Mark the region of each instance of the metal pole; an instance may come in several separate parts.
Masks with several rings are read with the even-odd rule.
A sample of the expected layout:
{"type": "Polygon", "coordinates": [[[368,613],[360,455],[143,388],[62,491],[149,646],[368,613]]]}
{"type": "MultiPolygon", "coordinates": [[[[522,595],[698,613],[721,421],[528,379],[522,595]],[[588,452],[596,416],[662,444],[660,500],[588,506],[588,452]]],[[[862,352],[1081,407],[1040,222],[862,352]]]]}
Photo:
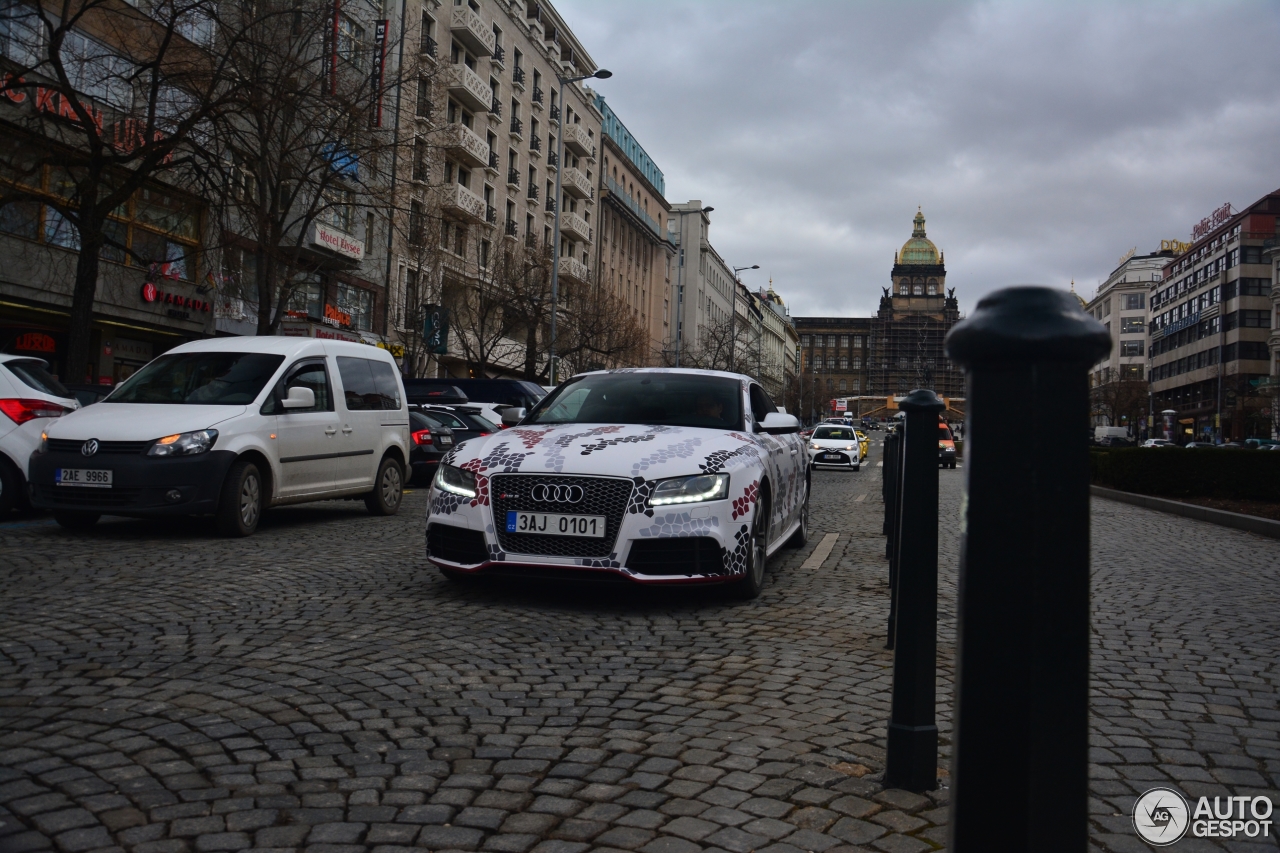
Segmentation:
{"type": "Polygon", "coordinates": [[[738,283],[737,273],[735,272],[732,286],[731,303],[730,351],[730,355],[729,366],[730,372],[736,372],[736,295],[738,283]]]}
{"type": "Polygon", "coordinates": [[[558,299],[558,278],[560,251],[560,225],[562,201],[562,172],[565,167],[564,158],[564,135],[567,118],[564,95],[565,78],[557,74],[558,82],[558,98],[561,114],[557,143],[557,161],[555,191],[555,204],[552,243],[553,261],[551,280],[551,303],[549,357],[549,379],[552,386],[557,385],[556,368],[556,346],[558,299]]]}
{"type": "Polygon", "coordinates": [[[894,665],[891,718],[888,723],[885,786],[920,792],[937,788],[936,663],[938,533],[938,415],[946,407],[932,390],[914,390],[899,406],[906,413],[899,471],[899,520],[897,526],[896,616],[894,630],[894,665]]]}
{"type": "Polygon", "coordinates": [[[682,341],[683,313],[683,295],[684,291],[683,280],[683,273],[685,258],[685,239],[683,225],[685,213],[682,211],[678,213],[680,225],[680,239],[678,263],[677,307],[676,316],[676,343],[675,366],[680,368],[682,341]]]}
{"type": "Polygon", "coordinates": [[[946,355],[968,371],[961,557],[960,561],[950,833],[948,849],[956,853],[1079,853],[1088,847],[1089,467],[1086,428],[1089,418],[1089,368],[1111,350],[1110,334],[1066,291],[1026,286],[997,291],[980,301],[973,315],[953,328],[946,340],[946,355]],[[1019,400],[1019,418],[1007,417],[1010,399],[1019,400]],[[1061,429],[1026,428],[1026,424],[1056,424],[1061,429]]]}

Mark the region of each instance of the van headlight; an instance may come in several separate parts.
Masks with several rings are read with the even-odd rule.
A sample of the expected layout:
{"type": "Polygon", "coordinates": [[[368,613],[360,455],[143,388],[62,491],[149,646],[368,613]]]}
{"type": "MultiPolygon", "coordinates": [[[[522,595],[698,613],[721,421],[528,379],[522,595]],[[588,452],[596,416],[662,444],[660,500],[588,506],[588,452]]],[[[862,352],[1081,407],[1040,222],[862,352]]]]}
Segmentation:
{"type": "Polygon", "coordinates": [[[656,483],[648,501],[649,506],[661,506],[718,500],[728,498],[729,474],[721,474],[707,474],[661,480],[656,483]]]}
{"type": "Polygon", "coordinates": [[[170,435],[158,439],[148,450],[147,455],[155,457],[184,456],[201,454],[209,450],[215,443],[218,433],[217,429],[207,429],[198,431],[170,435]]]}
{"type": "Polygon", "coordinates": [[[433,484],[443,491],[469,498],[475,498],[478,493],[476,478],[474,472],[448,465],[440,464],[433,484]]]}

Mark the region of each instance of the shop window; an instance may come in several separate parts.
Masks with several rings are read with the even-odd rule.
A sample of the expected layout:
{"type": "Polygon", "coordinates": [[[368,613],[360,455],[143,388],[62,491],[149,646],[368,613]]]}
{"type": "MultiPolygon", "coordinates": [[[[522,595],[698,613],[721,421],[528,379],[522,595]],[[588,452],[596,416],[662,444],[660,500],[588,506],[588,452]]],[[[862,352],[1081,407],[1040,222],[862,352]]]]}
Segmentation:
{"type": "Polygon", "coordinates": [[[318,318],[323,317],[323,286],[319,278],[313,278],[295,283],[294,288],[288,300],[288,310],[293,313],[307,317],[318,318]]]}
{"type": "Polygon", "coordinates": [[[343,283],[339,283],[337,290],[338,309],[351,317],[351,328],[365,332],[371,330],[371,325],[373,302],[373,292],[343,283]]]}
{"type": "Polygon", "coordinates": [[[36,240],[39,235],[39,219],[40,207],[38,203],[28,201],[11,203],[0,207],[0,232],[27,239],[36,240]]]}

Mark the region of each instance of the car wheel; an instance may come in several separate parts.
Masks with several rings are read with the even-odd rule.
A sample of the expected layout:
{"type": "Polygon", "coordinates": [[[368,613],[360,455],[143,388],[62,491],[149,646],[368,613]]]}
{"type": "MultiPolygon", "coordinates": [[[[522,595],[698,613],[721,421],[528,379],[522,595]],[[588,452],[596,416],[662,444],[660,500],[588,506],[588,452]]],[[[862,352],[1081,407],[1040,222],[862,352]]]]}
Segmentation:
{"type": "Polygon", "coordinates": [[[762,496],[757,505],[748,546],[748,562],[745,575],[742,579],[732,584],[730,589],[733,597],[742,600],[751,600],[757,598],[763,589],[766,559],[769,511],[767,498],[762,496]]]}
{"type": "Polygon", "coordinates": [[[261,518],[263,506],[263,481],[257,465],[247,459],[242,459],[233,464],[224,482],[216,517],[217,525],[220,535],[236,538],[250,536],[255,532],[261,518]]]}
{"type": "Polygon", "coordinates": [[[82,530],[90,528],[96,524],[100,517],[99,513],[71,511],[54,511],[53,516],[56,523],[69,530],[82,530]]]}
{"type": "Polygon", "coordinates": [[[403,494],[403,474],[399,464],[393,457],[386,457],[381,462],[375,480],[375,489],[365,497],[366,507],[371,514],[389,516],[397,513],[403,494]]]}
{"type": "Polygon", "coordinates": [[[23,502],[22,497],[23,482],[20,473],[5,459],[0,457],[0,514],[6,513],[21,506],[23,502]]]}
{"type": "Polygon", "coordinates": [[[798,549],[804,547],[808,540],[808,534],[810,503],[811,484],[806,482],[805,496],[800,515],[800,525],[787,542],[787,547],[798,549]]]}

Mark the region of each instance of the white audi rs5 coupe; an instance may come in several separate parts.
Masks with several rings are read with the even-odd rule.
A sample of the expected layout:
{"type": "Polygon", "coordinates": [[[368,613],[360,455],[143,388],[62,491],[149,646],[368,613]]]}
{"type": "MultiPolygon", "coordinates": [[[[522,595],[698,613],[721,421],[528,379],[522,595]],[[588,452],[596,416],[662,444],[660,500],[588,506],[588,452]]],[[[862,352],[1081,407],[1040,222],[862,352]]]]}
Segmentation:
{"type": "Polygon", "coordinates": [[[767,558],[784,545],[802,546],[808,537],[809,459],[796,417],[778,411],[760,384],[746,375],[703,370],[651,368],[584,373],[564,382],[531,410],[505,410],[506,430],[469,441],[443,457],[430,491],[426,527],[426,556],[450,579],[489,574],[528,577],[584,577],[602,574],[642,584],[726,584],[737,597],[753,598],[761,592],[767,558]]]}

